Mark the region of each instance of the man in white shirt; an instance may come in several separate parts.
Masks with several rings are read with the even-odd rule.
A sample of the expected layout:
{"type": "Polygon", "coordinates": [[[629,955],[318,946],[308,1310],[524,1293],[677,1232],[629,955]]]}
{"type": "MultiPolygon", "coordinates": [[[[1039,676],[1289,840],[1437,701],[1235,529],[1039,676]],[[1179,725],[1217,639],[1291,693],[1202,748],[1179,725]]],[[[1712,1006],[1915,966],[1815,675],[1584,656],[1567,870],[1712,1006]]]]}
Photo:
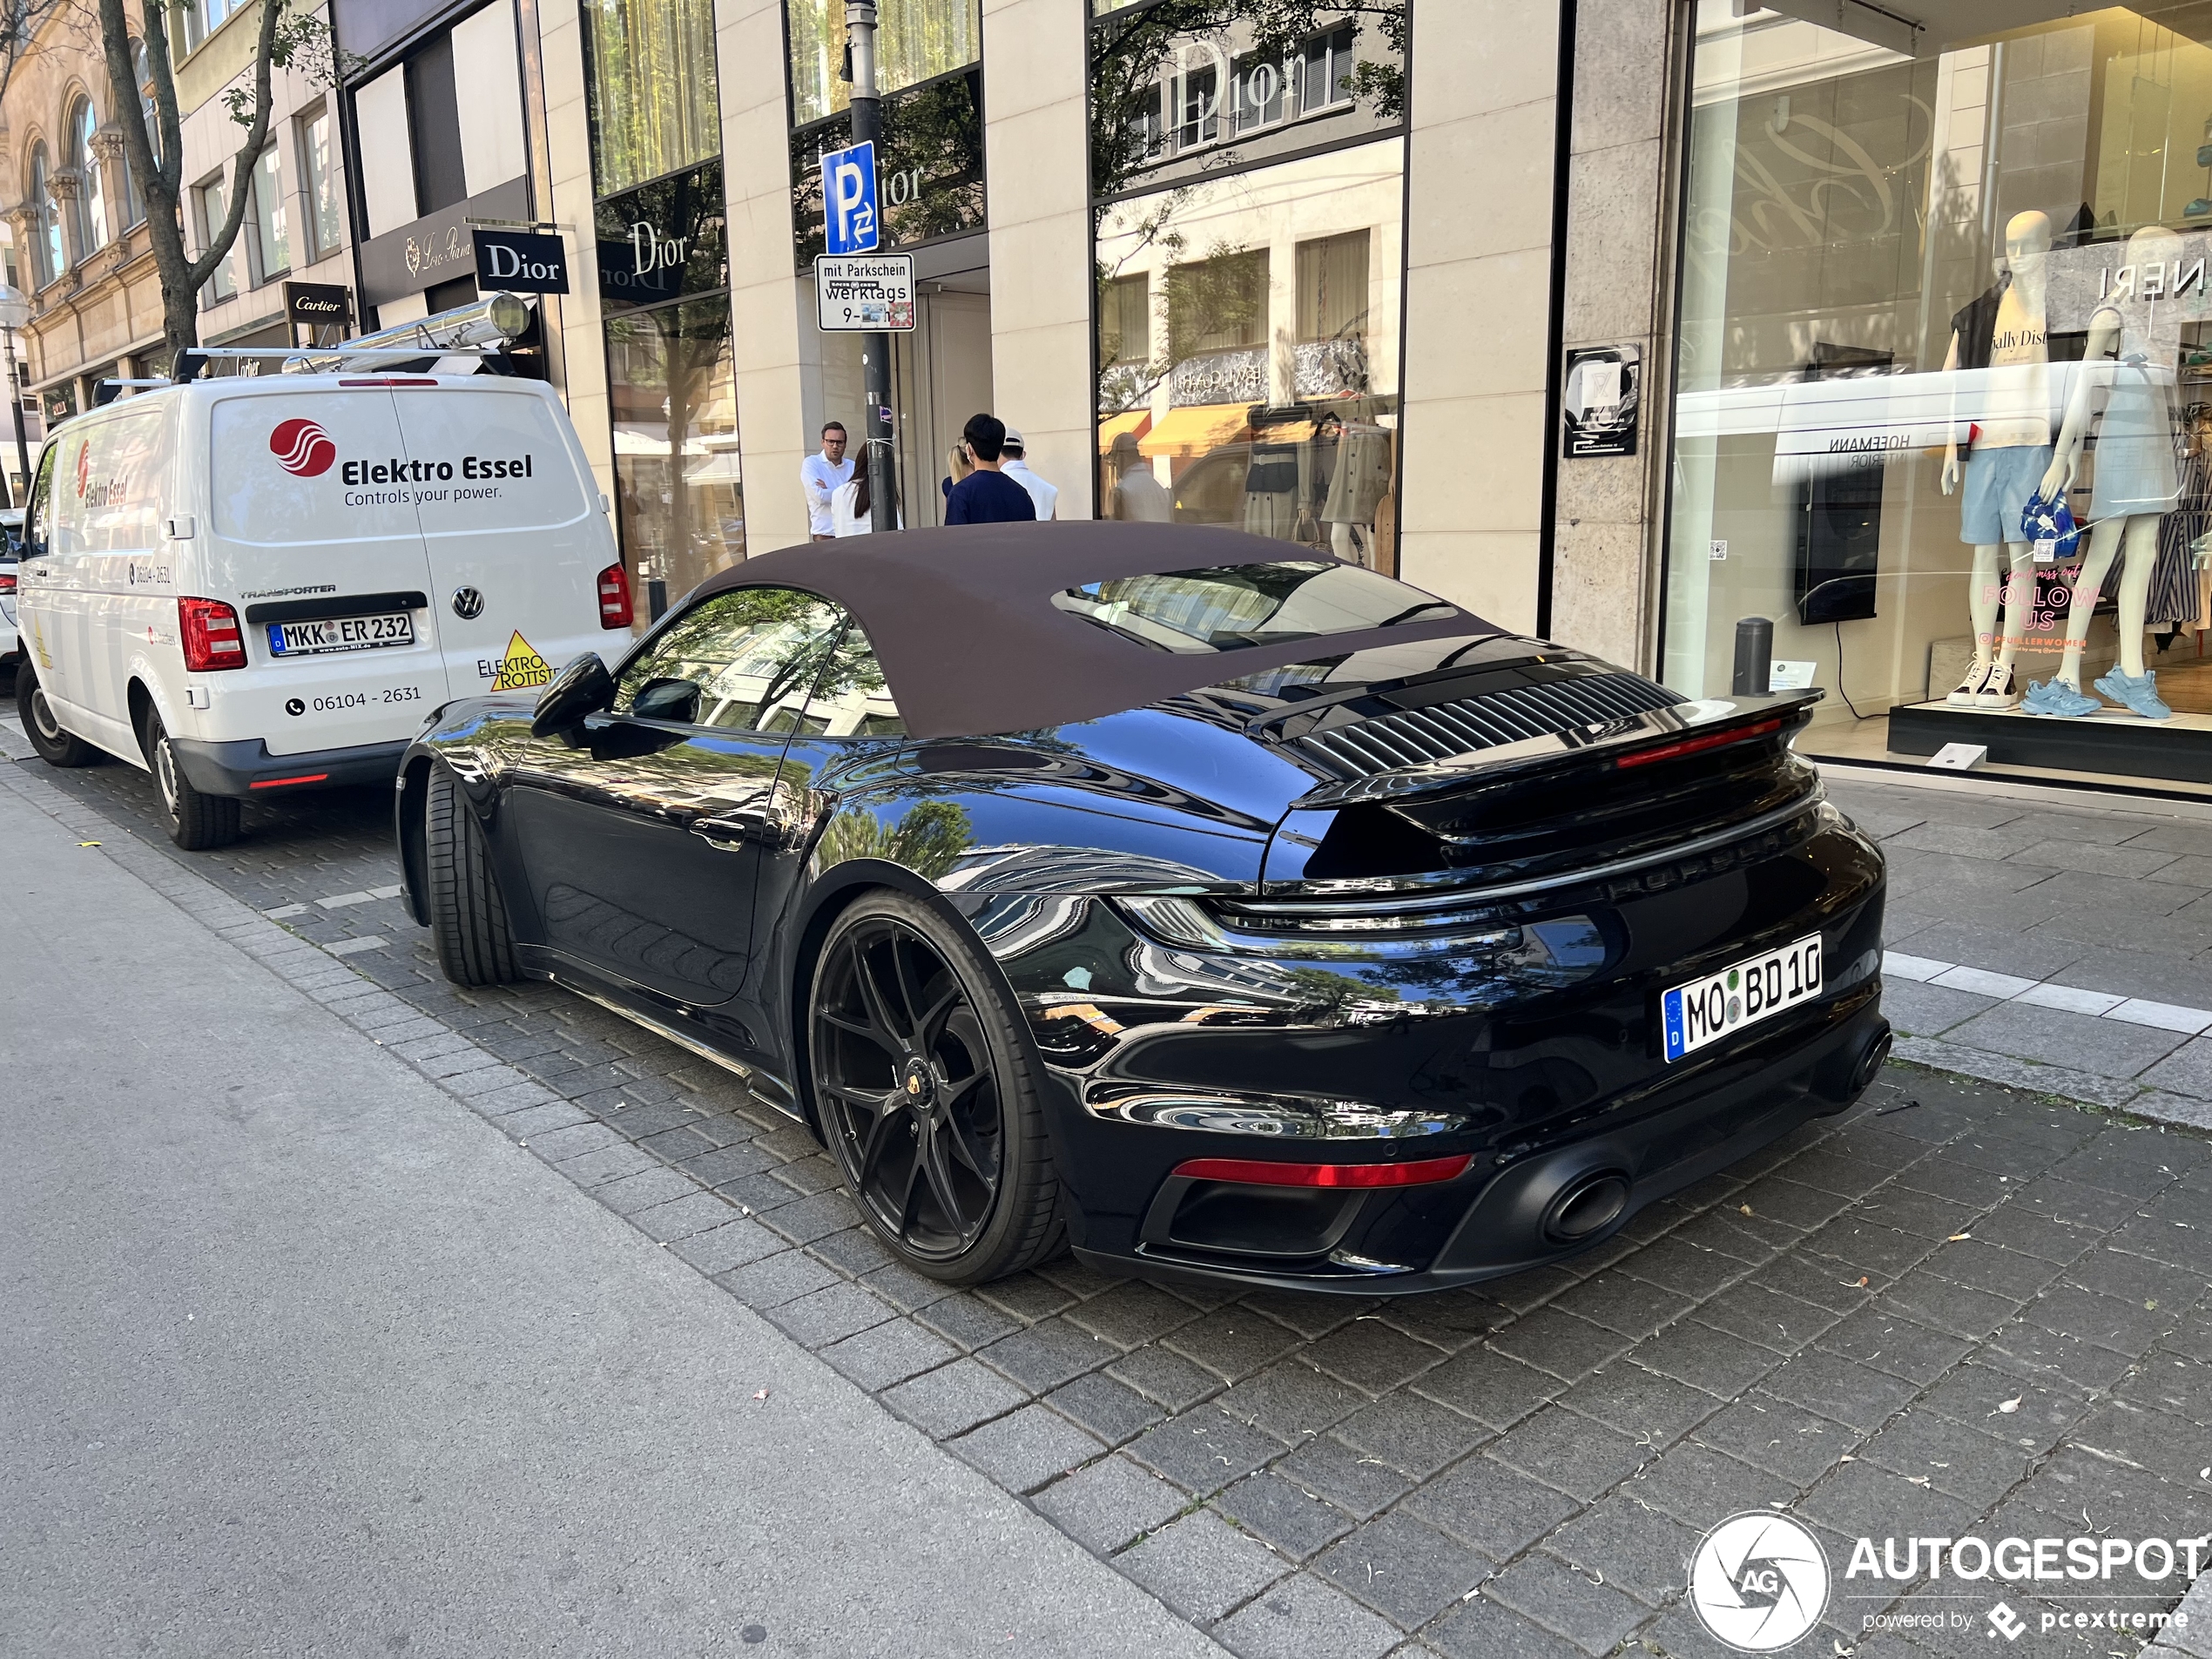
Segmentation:
{"type": "Polygon", "coordinates": [[[1035,502],[1036,519],[1041,522],[1051,520],[1056,516],[1057,488],[1031,470],[1026,462],[1024,444],[1019,430],[1008,427],[1001,448],[1001,472],[1022,485],[1035,502]]]}
{"type": "Polygon", "coordinates": [[[802,461],[801,478],[809,513],[810,533],[815,541],[832,539],[835,529],[833,502],[838,489],[852,479],[854,463],[846,455],[847,434],[841,423],[832,420],[821,430],[821,452],[802,461]]]}

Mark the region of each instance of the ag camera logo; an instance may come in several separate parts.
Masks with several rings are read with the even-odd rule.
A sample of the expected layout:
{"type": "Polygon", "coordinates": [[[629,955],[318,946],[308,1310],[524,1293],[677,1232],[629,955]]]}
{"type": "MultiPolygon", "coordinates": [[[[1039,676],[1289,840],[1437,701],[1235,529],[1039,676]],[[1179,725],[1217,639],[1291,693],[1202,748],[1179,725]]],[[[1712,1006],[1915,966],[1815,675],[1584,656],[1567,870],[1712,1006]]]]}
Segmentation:
{"type": "Polygon", "coordinates": [[[1773,1513],[1749,1512],[1723,1520],[1703,1537],[1692,1558],[1688,1596],[1700,1621],[1714,1638],[1731,1649],[1748,1653],[1773,1653],[1799,1641],[1815,1628],[1829,1600],[1831,1576],[1825,1552],[1817,1538],[1794,1520],[1773,1513]]]}
{"type": "Polygon", "coordinates": [[[269,448],[285,471],[299,476],[315,477],[328,470],[337,459],[335,445],[320,424],[303,417],[282,421],[273,430],[269,440],[269,448]]]}

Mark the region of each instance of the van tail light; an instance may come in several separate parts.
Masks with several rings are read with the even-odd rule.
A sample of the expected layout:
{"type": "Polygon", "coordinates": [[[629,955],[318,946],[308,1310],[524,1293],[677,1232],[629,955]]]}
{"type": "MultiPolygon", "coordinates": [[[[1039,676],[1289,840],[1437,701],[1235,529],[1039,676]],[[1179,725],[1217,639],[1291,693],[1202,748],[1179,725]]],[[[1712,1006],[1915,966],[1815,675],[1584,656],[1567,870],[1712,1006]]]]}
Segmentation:
{"type": "Polygon", "coordinates": [[[239,617],[233,607],[225,602],[181,596],[178,601],[181,643],[187,671],[197,672],[242,668],[247,664],[239,617]]]}
{"type": "Polygon", "coordinates": [[[633,615],[631,591],[625,569],[620,563],[602,570],[597,579],[599,610],[603,629],[629,628],[632,624],[633,615]]]}
{"type": "Polygon", "coordinates": [[[0,593],[12,593],[17,590],[17,574],[13,571],[0,571],[0,593]]]}

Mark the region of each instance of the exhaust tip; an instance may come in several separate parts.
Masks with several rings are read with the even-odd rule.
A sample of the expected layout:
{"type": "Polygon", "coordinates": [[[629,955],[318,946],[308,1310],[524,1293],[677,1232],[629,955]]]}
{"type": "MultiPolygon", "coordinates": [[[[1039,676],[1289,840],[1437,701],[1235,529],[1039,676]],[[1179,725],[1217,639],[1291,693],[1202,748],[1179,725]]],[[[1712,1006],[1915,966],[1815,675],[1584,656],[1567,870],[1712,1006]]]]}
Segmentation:
{"type": "Polygon", "coordinates": [[[1892,1032],[1885,1026],[1879,1035],[1863,1050],[1852,1074],[1850,1088],[1854,1096],[1865,1090],[1875,1080],[1890,1053],[1892,1044],[1892,1032]]]}
{"type": "Polygon", "coordinates": [[[1541,1225],[1545,1238],[1554,1244],[1574,1244],[1593,1238],[1619,1218],[1628,1204],[1631,1189],[1628,1176],[1615,1170],[1589,1173],[1565,1185],[1547,1205],[1541,1225]]]}

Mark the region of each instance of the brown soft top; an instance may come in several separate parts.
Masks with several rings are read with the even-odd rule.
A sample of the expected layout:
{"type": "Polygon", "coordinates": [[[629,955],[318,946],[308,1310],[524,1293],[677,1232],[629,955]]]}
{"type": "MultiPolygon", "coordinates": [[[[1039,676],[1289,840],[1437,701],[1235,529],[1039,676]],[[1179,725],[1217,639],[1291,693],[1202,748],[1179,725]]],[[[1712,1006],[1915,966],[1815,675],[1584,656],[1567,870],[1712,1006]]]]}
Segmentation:
{"type": "Polygon", "coordinates": [[[1279,665],[1399,643],[1504,631],[1457,607],[1432,619],[1229,651],[1173,652],[1151,649],[1053,605],[1054,592],[1114,578],[1195,569],[1326,558],[1312,548],[1220,527],[1078,521],[946,527],[880,533],[792,547],[744,562],[700,584],[695,597],[749,585],[808,590],[846,607],[867,631],[907,731],[917,738],[977,736],[1040,729],[1102,717],[1279,665]]]}

